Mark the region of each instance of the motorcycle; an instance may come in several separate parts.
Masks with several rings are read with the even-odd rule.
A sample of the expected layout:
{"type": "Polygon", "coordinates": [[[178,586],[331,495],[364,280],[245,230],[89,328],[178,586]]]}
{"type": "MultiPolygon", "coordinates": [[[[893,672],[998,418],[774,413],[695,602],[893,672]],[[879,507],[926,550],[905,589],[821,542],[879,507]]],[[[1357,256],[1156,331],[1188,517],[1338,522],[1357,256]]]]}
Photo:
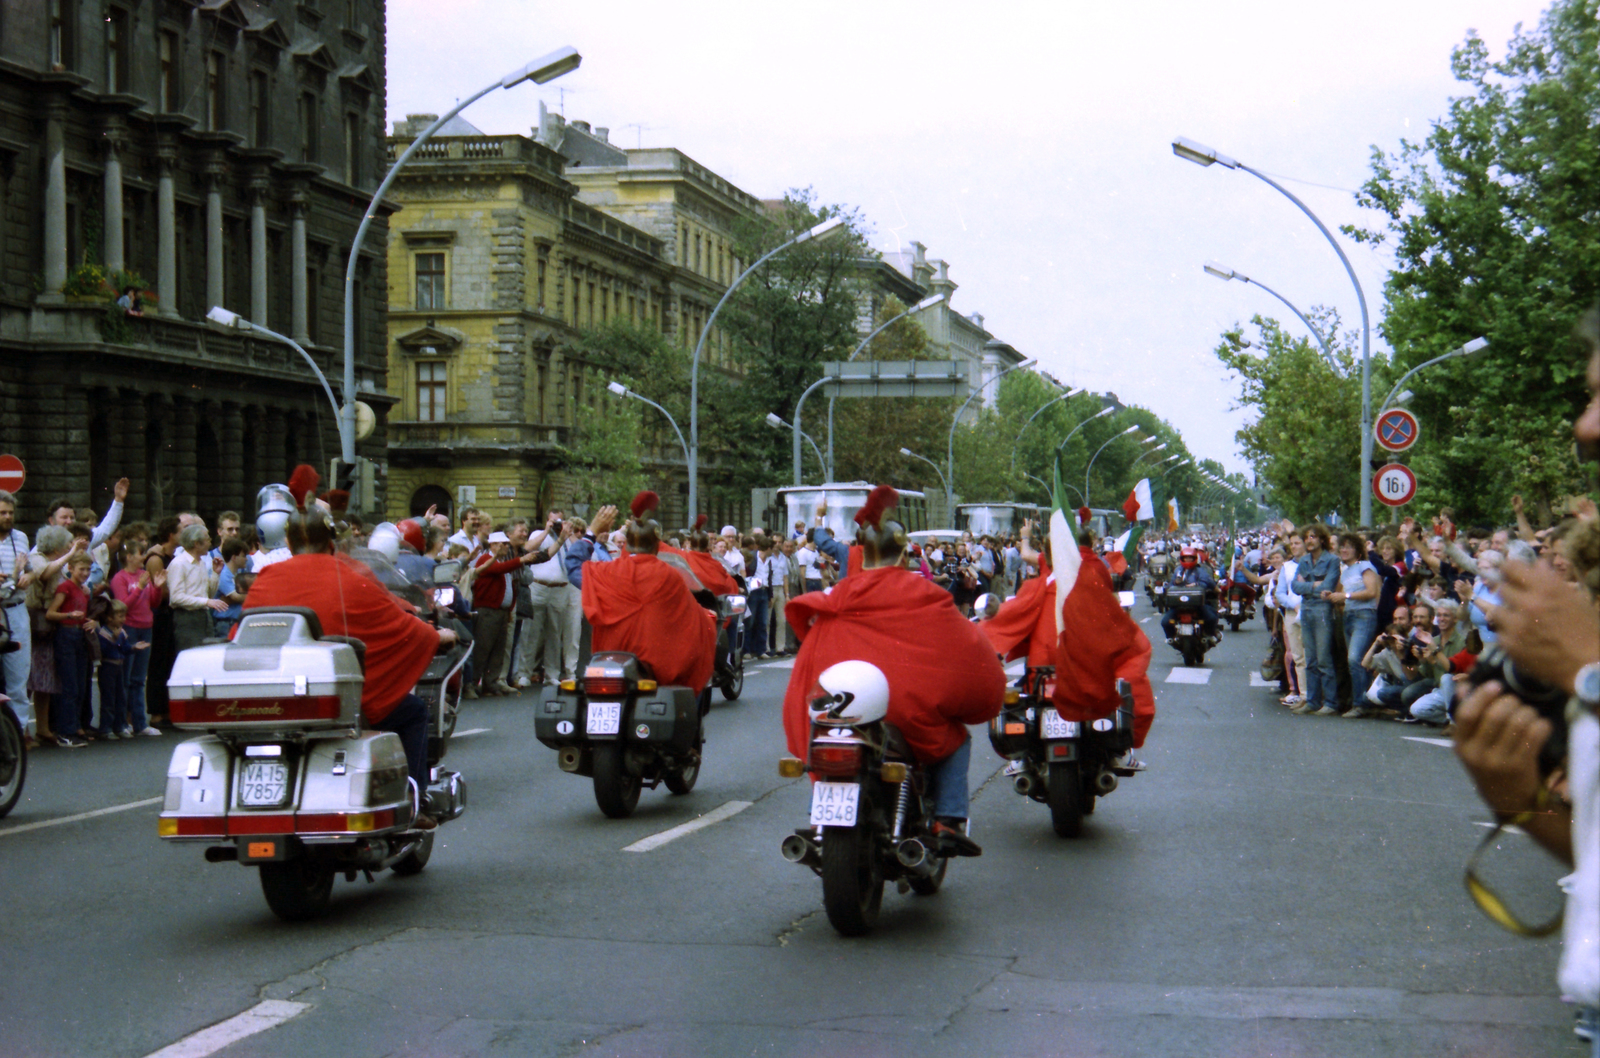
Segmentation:
{"type": "Polygon", "coordinates": [[[601,651],[591,657],[581,678],[566,680],[546,693],[535,716],[535,736],[547,747],[558,750],[558,765],[562,771],[592,778],[597,807],[609,818],[626,818],[634,812],[642,789],[664,784],[673,795],[687,795],[694,787],[700,770],[703,742],[702,717],[709,710],[710,686],[699,694],[687,686],[660,686],[637,656],[624,651],[601,651]]]}
{"type": "Polygon", "coordinates": [[[1237,632],[1242,623],[1254,618],[1256,612],[1255,603],[1257,594],[1253,586],[1246,583],[1234,582],[1229,585],[1221,616],[1228,621],[1231,630],[1237,632]]]}
{"type": "Polygon", "coordinates": [[[1186,666],[1196,666],[1202,663],[1206,652],[1220,642],[1220,636],[1205,634],[1202,611],[1206,601],[1207,589],[1201,585],[1179,585],[1167,584],[1165,594],[1167,606],[1174,614],[1174,634],[1167,640],[1182,656],[1186,666]]]}
{"type": "Polygon", "coordinates": [[[748,610],[747,597],[743,595],[713,596],[714,605],[708,607],[715,614],[719,631],[717,654],[712,680],[726,701],[736,701],[742,692],[744,677],[744,651],[746,615],[748,610]]]}
{"type": "Polygon", "coordinates": [[[810,825],[784,838],[779,849],[786,860],[809,867],[822,878],[824,906],[831,925],[843,936],[860,936],[871,930],[879,914],[885,881],[896,881],[899,892],[933,896],[941,886],[950,862],[931,832],[935,819],[925,769],[918,764],[899,731],[884,721],[888,705],[866,706],[859,700],[812,710],[807,759],[780,758],[779,773],[786,778],[813,777],[810,825]]]}
{"type": "Polygon", "coordinates": [[[1001,712],[988,725],[992,749],[1008,763],[1004,771],[1018,794],[1049,806],[1053,829],[1058,836],[1068,838],[1080,836],[1083,818],[1093,813],[1096,799],[1116,790],[1119,778],[1135,775],[1133,770],[1116,766],[1118,761],[1133,745],[1133,697],[1127,680],[1116,681],[1120,704],[1112,716],[1085,722],[1063,720],[1052,701],[1055,667],[1028,668],[1020,692],[1013,687],[1001,712]]]}
{"type": "Polygon", "coordinates": [[[168,684],[171,720],[178,729],[203,733],[174,747],[157,832],[166,841],[206,843],[205,860],[258,867],[264,896],[271,911],[288,922],[309,919],[327,910],[336,874],[350,880],[388,868],[401,877],[420,873],[431,859],[435,830],[414,830],[413,821],[424,809],[441,824],[456,819],[466,810],[466,784],[461,774],[440,768],[459,707],[469,646],[463,641],[441,648],[414,689],[429,707],[428,776],[410,776],[398,734],[362,729],[360,710],[365,646],[359,640],[323,634],[316,612],[300,607],[246,611],[232,640],[181,651],[168,684]]]}
{"type": "Polygon", "coordinates": [[[1165,586],[1170,574],[1171,559],[1166,553],[1159,553],[1151,556],[1147,564],[1146,579],[1146,593],[1159,613],[1165,611],[1165,586]]]}
{"type": "Polygon", "coordinates": [[[9,704],[10,698],[0,693],[0,818],[6,817],[19,801],[25,782],[27,770],[27,757],[26,734],[20,720],[9,704]]]}

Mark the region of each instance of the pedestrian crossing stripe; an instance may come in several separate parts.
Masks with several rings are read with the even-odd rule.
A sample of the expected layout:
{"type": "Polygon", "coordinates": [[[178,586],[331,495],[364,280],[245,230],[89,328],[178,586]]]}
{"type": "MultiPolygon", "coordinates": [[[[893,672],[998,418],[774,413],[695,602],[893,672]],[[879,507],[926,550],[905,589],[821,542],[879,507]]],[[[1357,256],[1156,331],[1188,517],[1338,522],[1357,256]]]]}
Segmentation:
{"type": "Polygon", "coordinates": [[[1209,683],[1212,673],[1211,669],[1191,668],[1186,667],[1180,668],[1175,667],[1169,673],[1164,682],[1178,684],[1204,685],[1209,683]]]}
{"type": "Polygon", "coordinates": [[[1453,748],[1454,743],[1453,739],[1415,736],[1401,736],[1407,740],[1449,748],[1453,748]]]}
{"type": "Polygon", "coordinates": [[[1258,670],[1251,670],[1249,674],[1249,686],[1253,688],[1268,688],[1276,690],[1280,685],[1276,682],[1263,679],[1258,670]]]}

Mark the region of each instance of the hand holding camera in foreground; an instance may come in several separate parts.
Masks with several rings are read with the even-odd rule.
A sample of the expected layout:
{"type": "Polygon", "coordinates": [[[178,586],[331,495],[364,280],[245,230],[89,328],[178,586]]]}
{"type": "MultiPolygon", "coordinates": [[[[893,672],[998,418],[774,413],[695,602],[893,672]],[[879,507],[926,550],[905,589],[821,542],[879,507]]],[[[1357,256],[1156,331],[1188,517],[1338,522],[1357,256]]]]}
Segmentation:
{"type": "Polygon", "coordinates": [[[1518,824],[1539,843],[1569,864],[1573,862],[1570,811],[1563,806],[1540,812],[1544,782],[1538,764],[1539,751],[1552,732],[1552,724],[1494,680],[1476,688],[1457,706],[1455,751],[1474,782],[1483,801],[1502,820],[1533,812],[1518,824]]]}
{"type": "Polygon", "coordinates": [[[1579,668],[1588,663],[1600,661],[1600,614],[1585,593],[1573,590],[1553,569],[1508,561],[1502,568],[1503,580],[1500,591],[1504,603],[1495,614],[1501,643],[1523,671],[1571,695],[1579,668]]]}

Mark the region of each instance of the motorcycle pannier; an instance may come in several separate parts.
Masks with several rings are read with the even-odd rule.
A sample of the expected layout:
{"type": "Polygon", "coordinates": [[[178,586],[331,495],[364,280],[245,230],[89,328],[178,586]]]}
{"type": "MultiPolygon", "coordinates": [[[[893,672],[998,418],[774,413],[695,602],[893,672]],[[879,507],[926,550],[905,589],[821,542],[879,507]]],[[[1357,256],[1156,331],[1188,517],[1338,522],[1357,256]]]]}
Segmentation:
{"type": "Polygon", "coordinates": [[[1175,586],[1168,584],[1166,591],[1166,600],[1169,608],[1186,606],[1202,607],[1205,602],[1205,588],[1200,585],[1189,585],[1175,586]]]}
{"type": "Polygon", "coordinates": [[[241,620],[233,642],[187,649],[178,654],[168,684],[171,719],[177,729],[264,733],[289,731],[349,729],[358,725],[363,676],[356,646],[344,641],[322,641],[315,613],[307,609],[249,611],[241,620]]]}

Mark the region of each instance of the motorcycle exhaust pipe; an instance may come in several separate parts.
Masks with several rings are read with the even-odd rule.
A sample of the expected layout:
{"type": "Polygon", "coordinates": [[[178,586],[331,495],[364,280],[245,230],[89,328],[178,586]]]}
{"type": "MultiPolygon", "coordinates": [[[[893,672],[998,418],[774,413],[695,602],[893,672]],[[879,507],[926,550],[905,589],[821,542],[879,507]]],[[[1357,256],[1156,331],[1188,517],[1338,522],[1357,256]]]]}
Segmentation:
{"type": "Polygon", "coordinates": [[[907,871],[919,877],[925,877],[934,873],[937,867],[935,859],[919,839],[909,838],[899,843],[895,850],[897,860],[907,871]]]}
{"type": "Polygon", "coordinates": [[[224,846],[212,846],[205,848],[204,857],[207,863],[235,862],[238,860],[238,848],[234,844],[224,846]]]}
{"type": "Polygon", "coordinates": [[[582,752],[578,747],[567,746],[560,749],[558,755],[558,766],[562,771],[572,773],[577,772],[581,764],[582,752]]]}
{"type": "Polygon", "coordinates": [[[1111,770],[1101,770],[1095,778],[1095,785],[1097,794],[1104,796],[1114,791],[1118,785],[1118,778],[1111,770]]]}
{"type": "Polygon", "coordinates": [[[821,849],[813,842],[797,834],[791,834],[783,839],[779,848],[784,859],[790,862],[813,868],[821,868],[821,849]]]}
{"type": "Polygon", "coordinates": [[[1020,795],[1026,796],[1031,795],[1037,784],[1037,781],[1033,775],[1029,773],[1023,773],[1016,776],[1014,780],[1014,789],[1020,795]]]}

